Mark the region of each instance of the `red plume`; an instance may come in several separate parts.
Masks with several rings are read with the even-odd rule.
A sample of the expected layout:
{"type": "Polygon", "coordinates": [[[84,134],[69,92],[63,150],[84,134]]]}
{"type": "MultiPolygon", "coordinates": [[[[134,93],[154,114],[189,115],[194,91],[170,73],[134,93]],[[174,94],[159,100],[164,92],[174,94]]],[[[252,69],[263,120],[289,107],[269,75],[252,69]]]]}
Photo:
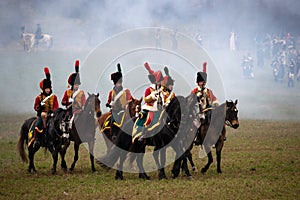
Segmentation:
{"type": "Polygon", "coordinates": [[[75,72],[78,73],[79,71],[79,60],[76,60],[75,63],[75,72]]]}
{"type": "Polygon", "coordinates": [[[147,70],[148,70],[149,74],[153,74],[154,72],[151,68],[148,62],[145,62],[144,65],[147,70]]]}
{"type": "Polygon", "coordinates": [[[204,62],[203,65],[203,70],[202,70],[205,74],[206,72],[206,70],[207,62],[204,62]]]}
{"type": "Polygon", "coordinates": [[[45,66],[44,71],[44,72],[46,76],[46,78],[50,80],[50,72],[47,66],[46,68],[45,66]]]}

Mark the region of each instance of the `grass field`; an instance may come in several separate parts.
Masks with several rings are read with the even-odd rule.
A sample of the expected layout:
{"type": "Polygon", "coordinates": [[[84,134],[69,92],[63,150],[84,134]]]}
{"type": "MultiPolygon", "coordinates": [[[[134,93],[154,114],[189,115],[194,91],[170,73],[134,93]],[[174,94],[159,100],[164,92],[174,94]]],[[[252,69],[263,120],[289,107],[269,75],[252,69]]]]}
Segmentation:
{"type": "MultiPolygon", "coordinates": [[[[88,153],[82,144],[80,151],[80,158],[73,173],[65,173],[60,169],[56,175],[51,175],[52,157],[48,151],[45,156],[42,150],[37,153],[35,159],[38,174],[28,174],[26,170],[29,165],[22,163],[17,153],[17,143],[19,131],[22,123],[26,118],[33,116],[32,112],[33,100],[39,92],[38,83],[44,76],[42,68],[48,65],[51,69],[54,90],[60,99],[66,87],[66,79],[73,70],[75,59],[84,60],[89,51],[74,51],[68,50],[62,51],[36,52],[28,54],[20,51],[0,51],[0,57],[3,65],[0,69],[0,88],[3,96],[0,107],[0,199],[299,199],[300,193],[300,122],[300,104],[299,81],[294,88],[287,88],[286,80],[282,83],[275,83],[269,66],[270,60],[266,61],[266,66],[262,69],[255,68],[255,80],[246,80],[241,77],[240,61],[243,55],[247,51],[234,54],[215,51],[212,57],[223,81],[226,99],[240,100],[238,104],[240,121],[240,127],[236,130],[228,128],[227,139],[223,150],[222,163],[223,175],[218,175],[215,162],[206,174],[194,173],[192,181],[183,176],[176,179],[171,179],[159,181],[156,172],[150,173],[152,180],[148,181],[139,180],[137,174],[124,173],[125,180],[121,181],[114,180],[115,170],[105,171],[97,165],[98,173],[91,173],[88,153]]],[[[106,95],[113,85],[108,78],[100,84],[101,103],[105,105],[106,95]]],[[[205,165],[206,159],[198,159],[198,148],[194,148],[193,153],[196,164],[199,170],[205,165]]],[[[68,150],[66,161],[69,166],[73,158],[73,150],[72,145],[68,150]]],[[[214,78],[210,72],[208,79],[211,85],[214,78]]],[[[167,166],[167,174],[170,178],[171,166],[167,166]]],[[[178,80],[175,84],[175,89],[181,86],[178,80]]],[[[145,60],[138,60],[142,65],[145,60]]],[[[99,70],[106,66],[99,65],[99,70]]],[[[93,91],[91,87],[85,91],[93,91]]],[[[116,69],[111,67],[111,73],[116,69]]],[[[176,69],[181,72],[183,68],[176,69]]],[[[189,81],[194,84],[194,79],[189,81]]],[[[103,59],[99,56],[99,62],[103,59]]],[[[144,70],[142,75],[146,77],[144,70]]],[[[130,79],[135,81],[135,77],[130,79]]]]}
{"type": "MultiPolygon", "coordinates": [[[[70,173],[65,173],[60,169],[56,175],[51,175],[52,158],[49,152],[45,153],[41,150],[37,153],[35,162],[38,174],[27,174],[27,164],[21,162],[16,149],[19,129],[23,120],[31,115],[29,114],[18,115],[0,115],[0,122],[0,163],[1,167],[0,178],[0,199],[298,199],[300,194],[300,158],[299,154],[300,148],[300,127],[298,122],[290,122],[255,120],[241,120],[238,130],[228,129],[227,139],[223,150],[222,165],[223,173],[219,176],[216,171],[216,163],[213,163],[207,174],[194,173],[192,181],[183,176],[176,179],[158,180],[156,172],[150,173],[152,180],[148,181],[140,180],[136,174],[125,173],[125,180],[121,181],[114,180],[114,169],[108,172],[97,166],[97,173],[91,173],[88,153],[84,146],[81,146],[79,160],[74,172],[70,173]]],[[[206,163],[206,159],[198,159],[198,149],[194,147],[193,151],[196,164],[199,170],[206,163]]],[[[69,148],[66,161],[69,165],[73,157],[73,149],[69,148]]],[[[170,178],[170,165],[167,169],[167,174],[170,178]]]]}

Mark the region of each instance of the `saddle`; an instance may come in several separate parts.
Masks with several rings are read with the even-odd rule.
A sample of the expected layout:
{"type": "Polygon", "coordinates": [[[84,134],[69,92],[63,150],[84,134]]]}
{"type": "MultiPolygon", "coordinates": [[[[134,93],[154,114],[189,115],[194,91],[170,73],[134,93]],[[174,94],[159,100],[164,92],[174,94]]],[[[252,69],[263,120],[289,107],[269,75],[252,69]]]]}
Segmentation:
{"type": "Polygon", "coordinates": [[[108,129],[111,129],[111,124],[113,119],[113,125],[114,125],[120,128],[121,127],[122,127],[124,123],[125,113],[124,111],[120,111],[120,112],[108,115],[104,122],[102,127],[101,128],[101,132],[102,132],[108,129]]]}
{"type": "Polygon", "coordinates": [[[154,114],[153,118],[148,126],[145,126],[145,124],[148,119],[147,118],[148,116],[146,112],[145,111],[141,111],[139,114],[139,118],[135,121],[132,134],[132,141],[133,141],[138,137],[140,137],[143,133],[148,132],[150,132],[154,130],[161,125],[162,120],[160,119],[163,117],[165,110],[161,110],[163,111],[157,111],[152,114],[154,114]]]}
{"type": "Polygon", "coordinates": [[[44,130],[40,131],[37,127],[37,119],[38,121],[37,117],[31,124],[29,129],[28,136],[28,141],[29,141],[27,146],[29,147],[35,140],[37,138],[43,138],[45,134],[44,133],[45,131],[44,130]],[[34,137],[34,133],[35,129],[37,133],[36,138],[34,137]]]}

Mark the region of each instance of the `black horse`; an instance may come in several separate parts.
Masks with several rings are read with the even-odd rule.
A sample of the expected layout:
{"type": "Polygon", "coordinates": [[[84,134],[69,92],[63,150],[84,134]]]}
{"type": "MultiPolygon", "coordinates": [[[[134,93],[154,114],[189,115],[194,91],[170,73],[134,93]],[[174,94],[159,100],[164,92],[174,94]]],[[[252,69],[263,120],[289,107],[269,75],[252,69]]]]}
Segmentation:
{"type": "MultiPolygon", "coordinates": [[[[68,144],[68,139],[64,137],[60,131],[55,131],[54,128],[55,125],[61,117],[65,114],[63,110],[59,108],[50,115],[48,117],[46,130],[44,134],[40,136],[40,143],[29,143],[29,139],[28,135],[31,129],[35,122],[36,118],[37,117],[33,117],[29,119],[25,120],[21,128],[17,148],[18,146],[18,151],[21,158],[23,162],[28,162],[29,158],[29,166],[27,172],[32,172],[30,171],[36,172],[34,161],[34,156],[36,152],[41,148],[39,147],[44,147],[50,151],[53,157],[53,161],[52,174],[56,174],[56,167],[58,159],[58,153],[63,152],[68,144]],[[28,149],[28,159],[27,157],[24,146],[26,145],[28,149]]],[[[62,162],[61,164],[62,168],[65,168],[65,163],[62,158],[62,162]]]]}
{"type": "Polygon", "coordinates": [[[139,170],[139,178],[150,179],[150,178],[146,173],[143,166],[143,158],[146,146],[154,146],[154,151],[153,155],[159,172],[159,179],[166,178],[164,167],[166,163],[166,148],[169,146],[175,150],[177,156],[180,156],[184,150],[181,143],[182,138],[178,137],[174,139],[179,129],[184,129],[187,123],[193,123],[193,120],[188,121],[188,117],[195,118],[199,112],[199,108],[196,104],[197,100],[195,95],[191,95],[186,97],[179,96],[173,99],[165,109],[164,114],[161,118],[160,126],[155,130],[159,130],[157,133],[153,134],[154,131],[145,134],[153,136],[146,138],[146,141],[140,141],[138,137],[133,139],[131,135],[136,118],[127,121],[120,133],[116,141],[116,145],[109,154],[99,159],[99,162],[108,166],[112,166],[120,159],[115,179],[123,179],[123,164],[126,158],[128,151],[132,152],[130,158],[130,164],[136,159],[139,170]],[[183,122],[181,125],[181,119],[183,116],[183,122]],[[160,153],[160,159],[158,158],[160,153]]]}
{"type": "Polygon", "coordinates": [[[231,101],[227,101],[219,106],[211,110],[211,119],[208,119],[202,122],[200,128],[199,126],[198,135],[196,139],[196,144],[200,144],[204,146],[205,152],[207,153],[208,161],[206,165],[201,170],[202,173],[204,173],[208,170],[210,166],[213,161],[212,153],[210,149],[212,145],[215,145],[216,150],[217,162],[217,172],[222,174],[221,165],[221,152],[224,145],[225,138],[226,134],[226,129],[225,125],[226,125],[235,129],[239,128],[238,114],[238,110],[236,106],[238,102],[237,99],[235,102],[231,101]]]}
{"type": "Polygon", "coordinates": [[[69,170],[73,171],[76,163],[79,157],[78,156],[79,147],[81,143],[86,142],[88,143],[89,152],[90,156],[91,166],[92,171],[95,172],[96,170],[94,164],[94,151],[95,135],[96,125],[95,112],[98,118],[99,117],[101,116],[100,102],[99,98],[99,94],[89,94],[88,92],[88,97],[84,106],[83,110],[79,113],[78,113],[73,122],[72,128],[70,131],[69,136],[69,140],[74,142],[74,149],[75,153],[73,162],[69,170]]]}

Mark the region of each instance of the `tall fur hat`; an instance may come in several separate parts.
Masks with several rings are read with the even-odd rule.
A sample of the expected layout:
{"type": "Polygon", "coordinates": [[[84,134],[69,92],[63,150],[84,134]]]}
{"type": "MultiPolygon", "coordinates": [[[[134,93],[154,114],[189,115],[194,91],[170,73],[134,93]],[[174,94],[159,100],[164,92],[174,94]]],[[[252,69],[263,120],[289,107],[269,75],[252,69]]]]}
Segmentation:
{"type": "Polygon", "coordinates": [[[162,72],[159,70],[155,72],[156,71],[152,70],[148,62],[145,62],[144,65],[147,70],[149,73],[148,77],[151,83],[153,84],[163,81],[163,79],[162,72]]]}
{"type": "Polygon", "coordinates": [[[202,72],[198,72],[197,75],[196,83],[198,83],[202,81],[207,82],[207,77],[206,68],[207,64],[205,61],[203,64],[203,68],[202,72]]]}
{"type": "Polygon", "coordinates": [[[68,80],[68,84],[71,84],[69,85],[74,86],[76,84],[80,85],[81,84],[80,80],[79,69],[79,60],[76,60],[75,63],[75,73],[70,74],[68,80]]]}
{"type": "Polygon", "coordinates": [[[167,76],[164,76],[162,83],[162,85],[166,87],[170,85],[174,85],[174,81],[170,75],[169,76],[169,71],[167,67],[167,66],[164,67],[164,71],[166,75],[167,76]]]}
{"type": "Polygon", "coordinates": [[[122,75],[121,66],[119,62],[117,65],[117,72],[111,74],[111,80],[113,81],[114,85],[119,82],[123,83],[122,82],[122,75]]]}
{"type": "Polygon", "coordinates": [[[39,82],[41,83],[39,84],[41,89],[44,90],[47,88],[53,89],[52,88],[51,79],[49,78],[51,78],[49,69],[47,68],[49,67],[45,67],[44,70],[44,71],[46,78],[39,82]]]}

